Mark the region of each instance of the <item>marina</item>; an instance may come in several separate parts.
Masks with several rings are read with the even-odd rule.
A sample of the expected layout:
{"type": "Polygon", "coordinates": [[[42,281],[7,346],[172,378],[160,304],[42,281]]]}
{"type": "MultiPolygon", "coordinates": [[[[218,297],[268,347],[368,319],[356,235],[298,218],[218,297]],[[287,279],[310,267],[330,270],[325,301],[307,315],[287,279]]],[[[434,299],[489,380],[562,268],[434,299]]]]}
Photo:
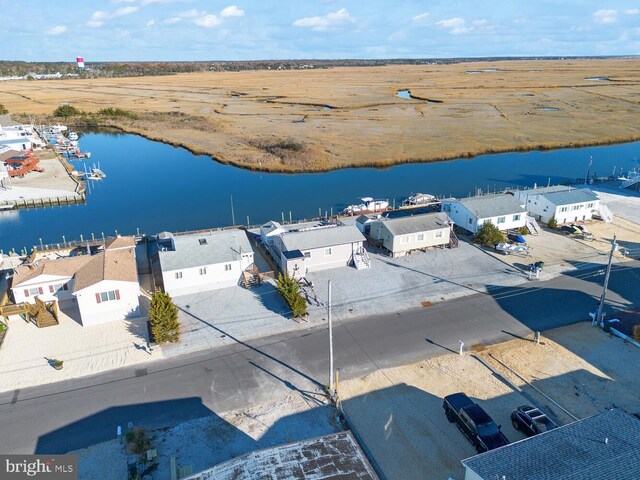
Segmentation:
{"type": "MultiPolygon", "coordinates": [[[[588,148],[490,155],[444,162],[401,165],[385,169],[345,169],[316,174],[270,174],[254,172],[215,162],[208,156],[192,154],[184,149],[148,140],[137,135],[106,133],[82,133],[82,145],[93,153],[91,165],[82,159],[67,160],[77,172],[91,171],[93,163],[108,175],[103,181],[87,181],[86,200],[57,201],[55,195],[49,195],[52,201],[44,203],[45,209],[39,200],[27,198],[19,199],[31,209],[0,211],[0,249],[6,251],[61,241],[63,235],[68,239],[114,234],[115,230],[124,234],[195,230],[231,225],[256,225],[271,219],[299,219],[339,214],[361,196],[386,199],[392,209],[411,199],[411,192],[425,192],[436,197],[465,197],[476,193],[478,189],[487,192],[516,186],[520,188],[575,181],[576,177],[609,176],[613,171],[625,174],[634,167],[634,158],[640,155],[640,142],[588,148]]],[[[74,190],[78,186],[69,175],[63,174],[74,190]]],[[[424,199],[415,193],[413,201],[418,205],[424,199]]],[[[55,175],[48,166],[44,175],[55,175]]]]}

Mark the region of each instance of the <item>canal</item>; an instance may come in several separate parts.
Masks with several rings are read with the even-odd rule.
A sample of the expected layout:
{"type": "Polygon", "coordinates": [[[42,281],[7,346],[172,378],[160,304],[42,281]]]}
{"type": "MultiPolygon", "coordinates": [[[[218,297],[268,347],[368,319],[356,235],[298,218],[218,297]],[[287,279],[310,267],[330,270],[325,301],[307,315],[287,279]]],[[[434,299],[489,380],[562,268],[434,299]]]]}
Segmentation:
{"type": "Polygon", "coordinates": [[[318,210],[335,213],[364,196],[400,201],[412,193],[419,192],[440,195],[467,196],[477,188],[493,190],[513,186],[527,186],[553,184],[585,176],[592,156],[591,172],[602,176],[611,174],[614,166],[626,172],[640,155],[640,142],[601,147],[479,156],[475,158],[433,163],[401,165],[383,169],[347,169],[315,174],[270,174],[253,172],[218,163],[205,156],[196,156],[185,150],[129,134],[87,133],[80,138],[82,149],[93,152],[90,161],[73,161],[78,171],[98,163],[108,177],[102,181],[92,182],[86,205],[0,212],[0,249],[6,251],[46,243],[61,242],[64,234],[66,240],[119,233],[125,234],[181,231],[231,225],[233,217],[236,224],[258,224],[270,219],[299,218],[318,216],[318,210]]]}

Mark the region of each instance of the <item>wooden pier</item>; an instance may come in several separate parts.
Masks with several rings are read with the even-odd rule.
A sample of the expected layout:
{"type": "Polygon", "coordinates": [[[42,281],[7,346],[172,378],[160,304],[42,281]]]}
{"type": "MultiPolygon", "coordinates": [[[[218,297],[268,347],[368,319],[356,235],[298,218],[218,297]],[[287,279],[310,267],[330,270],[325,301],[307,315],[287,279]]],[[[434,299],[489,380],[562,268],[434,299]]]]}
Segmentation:
{"type": "Polygon", "coordinates": [[[9,209],[6,207],[12,207],[12,209],[24,209],[35,208],[52,207],[83,204],[86,203],[86,199],[84,195],[79,195],[76,194],[67,196],[48,197],[29,199],[20,199],[0,201],[0,210],[9,209]]]}

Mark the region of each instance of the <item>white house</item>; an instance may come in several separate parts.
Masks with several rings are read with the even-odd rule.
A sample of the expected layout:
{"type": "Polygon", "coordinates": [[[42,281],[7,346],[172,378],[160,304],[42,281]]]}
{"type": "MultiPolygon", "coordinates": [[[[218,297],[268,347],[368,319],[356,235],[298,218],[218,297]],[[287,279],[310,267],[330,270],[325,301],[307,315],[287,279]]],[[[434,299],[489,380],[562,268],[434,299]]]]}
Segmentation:
{"type": "Polygon", "coordinates": [[[479,228],[486,222],[492,223],[502,230],[518,229],[526,225],[526,211],[524,207],[524,202],[510,194],[489,194],[481,196],[470,197],[462,199],[446,199],[442,201],[441,208],[442,212],[447,213],[451,220],[459,226],[472,233],[476,233],[479,228]]]}
{"type": "Polygon", "coordinates": [[[303,277],[305,273],[343,266],[347,266],[352,263],[358,267],[368,266],[368,258],[363,246],[365,238],[354,225],[337,225],[331,224],[286,231],[278,235],[274,236],[273,247],[277,255],[276,260],[282,270],[292,276],[303,277]]]}
{"type": "Polygon", "coordinates": [[[228,229],[217,231],[181,235],[163,234],[158,240],[158,251],[152,260],[155,278],[161,281],[163,290],[171,296],[177,296],[239,285],[243,271],[254,264],[254,253],[245,231],[240,229],[228,229]]]}
{"type": "Polygon", "coordinates": [[[414,215],[396,218],[382,218],[371,223],[370,232],[370,237],[375,240],[380,241],[384,247],[391,253],[392,257],[402,256],[413,250],[420,250],[435,247],[441,247],[449,244],[452,225],[447,214],[440,212],[414,215]]]}
{"type": "Polygon", "coordinates": [[[20,152],[24,150],[31,150],[35,148],[40,148],[44,145],[30,125],[16,125],[12,126],[0,126],[0,144],[12,149],[16,152],[20,152]]]}
{"type": "Polygon", "coordinates": [[[66,257],[53,260],[43,259],[31,265],[21,265],[14,270],[11,288],[15,303],[35,303],[36,296],[45,301],[57,300],[60,310],[78,308],[83,326],[87,326],[139,316],[139,287],[135,255],[135,246],[133,237],[118,237],[107,242],[104,249],[95,254],[66,257]]]}
{"type": "Polygon", "coordinates": [[[558,224],[592,219],[592,214],[600,210],[600,200],[596,193],[587,188],[575,188],[567,186],[552,186],[548,187],[514,191],[513,195],[522,201],[526,209],[533,217],[546,223],[554,216],[558,224]]]}

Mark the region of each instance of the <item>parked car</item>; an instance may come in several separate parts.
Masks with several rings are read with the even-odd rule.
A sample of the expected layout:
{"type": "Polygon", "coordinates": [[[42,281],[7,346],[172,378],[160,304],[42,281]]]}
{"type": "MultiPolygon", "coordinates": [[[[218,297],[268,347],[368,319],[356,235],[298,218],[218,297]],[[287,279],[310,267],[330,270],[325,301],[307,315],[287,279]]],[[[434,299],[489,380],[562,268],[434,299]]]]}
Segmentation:
{"type": "Polygon", "coordinates": [[[480,406],[475,403],[465,393],[457,393],[445,397],[443,401],[443,405],[448,421],[455,424],[475,448],[478,453],[485,452],[509,444],[508,440],[493,420],[480,406]]]}
{"type": "Polygon", "coordinates": [[[537,408],[527,405],[523,405],[515,409],[511,414],[511,419],[514,429],[519,430],[526,434],[528,436],[536,435],[550,430],[556,428],[556,425],[543,413],[537,408]]]}
{"type": "Polygon", "coordinates": [[[584,239],[587,239],[592,240],[594,237],[592,233],[588,231],[586,227],[582,225],[575,224],[571,224],[570,226],[580,231],[580,234],[576,233],[577,235],[581,235],[584,239]]]}
{"type": "Polygon", "coordinates": [[[523,235],[517,233],[511,232],[506,236],[508,236],[508,240],[512,242],[522,244],[527,244],[526,240],[523,235]]]}
{"type": "Polygon", "coordinates": [[[568,235],[581,235],[582,233],[583,232],[574,225],[563,225],[561,228],[562,231],[568,235]]]}

